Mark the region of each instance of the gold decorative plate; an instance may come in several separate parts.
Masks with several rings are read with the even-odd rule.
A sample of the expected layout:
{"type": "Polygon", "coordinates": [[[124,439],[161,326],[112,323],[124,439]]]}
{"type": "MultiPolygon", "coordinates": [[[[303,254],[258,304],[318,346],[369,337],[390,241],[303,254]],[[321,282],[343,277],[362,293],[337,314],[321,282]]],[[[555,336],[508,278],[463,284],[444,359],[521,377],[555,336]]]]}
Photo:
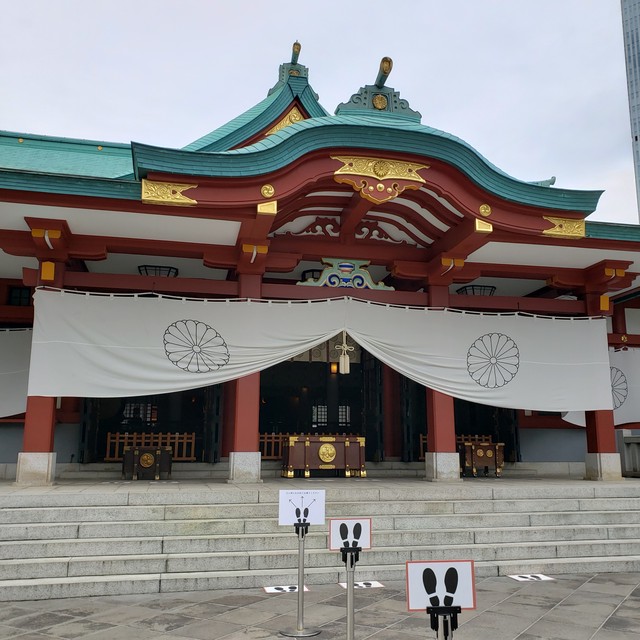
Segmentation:
{"type": "Polygon", "coordinates": [[[318,456],[323,462],[328,463],[332,462],[335,458],[337,453],[333,444],[325,443],[319,447],[318,452],[318,456]]]}
{"type": "Polygon", "coordinates": [[[155,456],[151,453],[146,452],[141,455],[139,459],[139,464],[144,468],[148,468],[152,466],[155,462],[155,456]]]}

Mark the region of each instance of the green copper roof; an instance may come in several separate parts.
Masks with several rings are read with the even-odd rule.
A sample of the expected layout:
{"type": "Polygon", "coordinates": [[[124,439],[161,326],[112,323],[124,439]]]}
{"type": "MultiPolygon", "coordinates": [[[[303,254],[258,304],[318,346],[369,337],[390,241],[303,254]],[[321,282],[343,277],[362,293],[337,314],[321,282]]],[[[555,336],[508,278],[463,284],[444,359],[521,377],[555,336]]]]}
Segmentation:
{"type": "Polygon", "coordinates": [[[0,167],[0,189],[6,189],[59,194],[133,200],[141,201],[141,183],[130,178],[100,178],[85,176],[70,176],[58,174],[35,173],[27,171],[11,170],[4,170],[0,167]]]}
{"type": "Polygon", "coordinates": [[[215,153],[167,149],[132,143],[135,171],[138,178],[145,177],[149,171],[154,171],[189,176],[212,176],[217,177],[262,175],[274,172],[306,154],[321,149],[351,147],[375,152],[384,151],[407,153],[439,159],[456,167],[482,188],[508,200],[541,207],[590,213],[595,209],[602,191],[578,191],[558,189],[520,181],[501,171],[466,143],[455,136],[421,124],[415,121],[385,113],[368,115],[339,115],[308,119],[291,125],[248,147],[215,153]]]}
{"type": "Polygon", "coordinates": [[[108,178],[115,178],[132,174],[133,170],[130,145],[105,142],[64,138],[0,131],[0,168],[40,173],[108,178]]]}
{"type": "Polygon", "coordinates": [[[288,64],[280,66],[280,80],[270,91],[268,96],[255,106],[223,126],[204,136],[184,147],[187,151],[224,151],[240,145],[273,123],[278,117],[282,116],[292,102],[297,99],[311,118],[326,116],[328,112],[319,104],[318,97],[308,83],[306,66],[297,64],[288,64]]]}
{"type": "Polygon", "coordinates": [[[585,227],[585,233],[587,238],[613,240],[635,242],[640,242],[640,225],[634,224],[633,225],[616,223],[594,222],[587,221],[585,227]]]}

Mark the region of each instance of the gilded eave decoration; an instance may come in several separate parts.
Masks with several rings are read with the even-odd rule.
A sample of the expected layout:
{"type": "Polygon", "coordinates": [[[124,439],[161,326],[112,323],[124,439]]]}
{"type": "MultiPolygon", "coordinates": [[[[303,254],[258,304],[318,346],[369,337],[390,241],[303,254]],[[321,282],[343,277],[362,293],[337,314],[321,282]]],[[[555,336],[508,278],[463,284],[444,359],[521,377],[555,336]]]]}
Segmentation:
{"type": "Polygon", "coordinates": [[[406,189],[418,189],[426,182],[418,172],[423,169],[429,169],[428,165],[390,159],[354,156],[336,156],[331,158],[342,162],[343,166],[334,172],[334,180],[339,183],[351,185],[364,198],[376,204],[386,202],[395,198],[406,189]]]}
{"type": "Polygon", "coordinates": [[[554,225],[552,228],[543,230],[542,234],[557,237],[576,238],[582,238],[586,236],[585,221],[582,219],[571,219],[548,216],[543,216],[543,218],[554,225]]]}
{"type": "Polygon", "coordinates": [[[189,206],[198,204],[197,200],[188,197],[182,193],[188,189],[197,188],[198,185],[177,183],[159,182],[142,179],[142,194],[141,199],[143,203],[177,206],[189,206]]]}
{"type": "Polygon", "coordinates": [[[269,130],[266,133],[267,136],[275,133],[295,123],[305,119],[303,115],[295,105],[284,117],[282,120],[281,120],[269,130]]]}

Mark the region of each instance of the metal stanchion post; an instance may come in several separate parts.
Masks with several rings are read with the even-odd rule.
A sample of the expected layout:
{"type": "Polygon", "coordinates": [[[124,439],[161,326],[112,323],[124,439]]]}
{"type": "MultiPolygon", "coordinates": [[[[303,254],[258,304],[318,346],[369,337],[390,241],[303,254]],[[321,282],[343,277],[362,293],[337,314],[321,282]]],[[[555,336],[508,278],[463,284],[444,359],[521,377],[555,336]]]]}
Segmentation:
{"type": "Polygon", "coordinates": [[[280,631],[280,634],[287,637],[309,637],[318,635],[320,630],[304,629],[304,543],[305,535],[308,533],[309,523],[304,523],[294,523],[294,527],[298,538],[298,582],[297,591],[298,595],[297,626],[295,630],[280,631]]]}
{"type": "Polygon", "coordinates": [[[343,563],[345,563],[346,571],[347,601],[347,633],[346,640],[354,640],[354,613],[355,609],[354,602],[354,586],[355,566],[359,558],[361,547],[343,547],[341,550],[343,563]]]}
{"type": "Polygon", "coordinates": [[[461,606],[443,606],[441,607],[427,607],[426,612],[430,617],[430,626],[432,630],[436,631],[436,638],[442,637],[442,640],[453,640],[453,633],[458,627],[458,614],[461,613],[461,606]],[[439,635],[439,619],[442,618],[442,636],[439,635]]]}

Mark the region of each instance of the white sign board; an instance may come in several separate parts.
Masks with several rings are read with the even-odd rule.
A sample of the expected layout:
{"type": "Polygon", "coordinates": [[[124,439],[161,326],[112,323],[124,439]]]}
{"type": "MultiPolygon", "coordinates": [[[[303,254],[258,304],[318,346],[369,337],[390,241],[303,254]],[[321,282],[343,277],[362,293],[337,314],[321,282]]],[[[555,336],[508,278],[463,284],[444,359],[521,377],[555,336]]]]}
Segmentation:
{"type": "Polygon", "coordinates": [[[337,518],[329,520],[329,550],[339,550],[345,547],[360,547],[362,550],[371,548],[371,518],[337,518]]]}
{"type": "Polygon", "coordinates": [[[459,606],[463,609],[474,609],[476,605],[475,600],[474,568],[473,561],[468,560],[462,561],[407,561],[406,567],[408,611],[425,611],[426,607],[449,606],[459,606]]]}
{"type": "Polygon", "coordinates": [[[291,525],[297,523],[307,523],[315,525],[323,525],[325,522],[325,490],[281,490],[279,493],[279,525],[291,525]]]}

